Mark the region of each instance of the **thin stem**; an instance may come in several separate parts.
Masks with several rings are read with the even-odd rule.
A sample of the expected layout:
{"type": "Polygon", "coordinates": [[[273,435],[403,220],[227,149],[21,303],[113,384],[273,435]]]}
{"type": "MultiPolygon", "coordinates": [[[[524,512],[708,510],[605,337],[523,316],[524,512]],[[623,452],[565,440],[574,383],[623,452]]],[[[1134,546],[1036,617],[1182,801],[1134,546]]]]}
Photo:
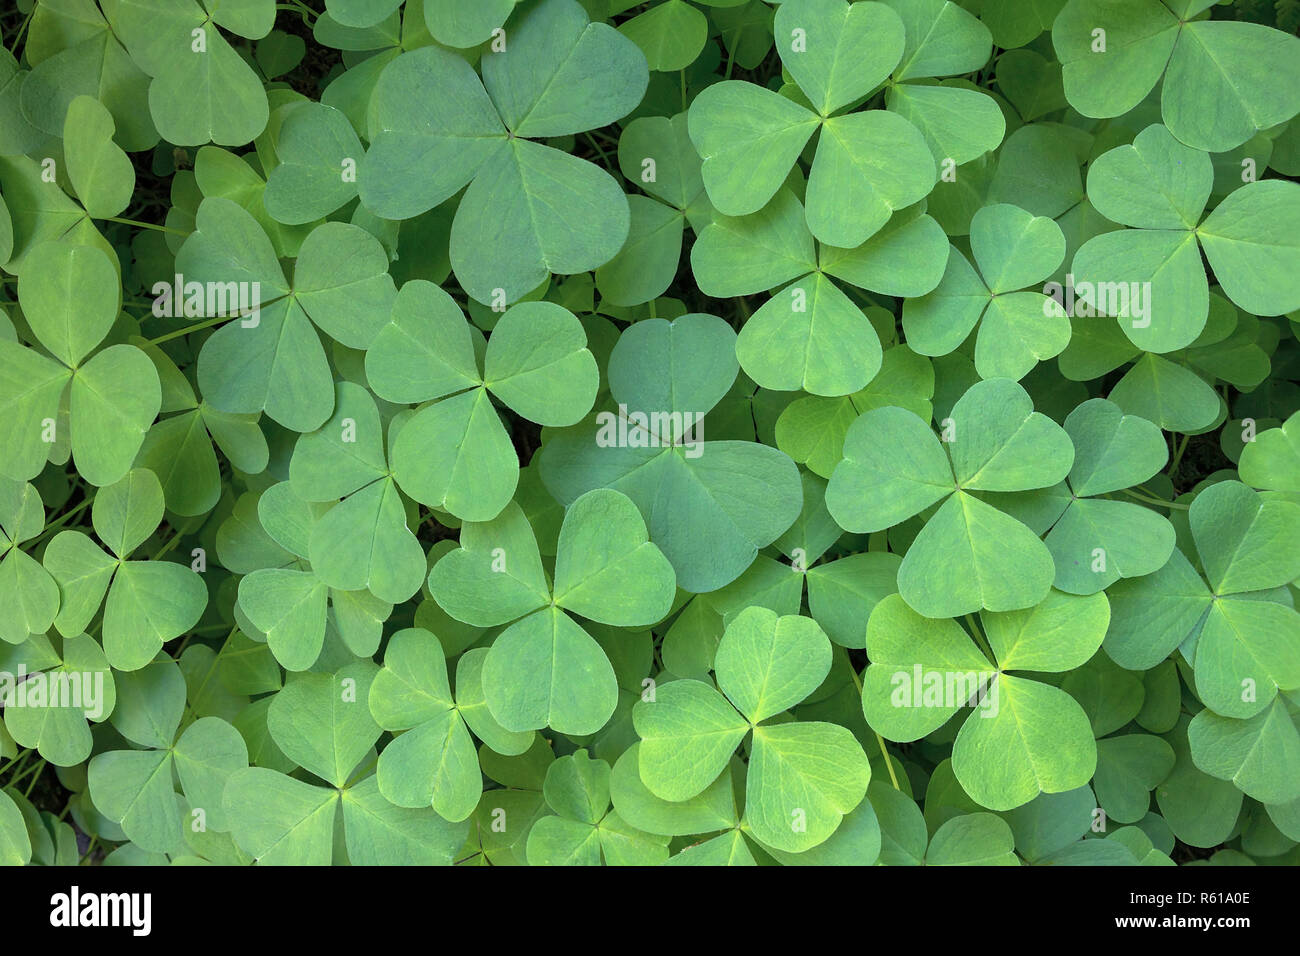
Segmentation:
{"type": "Polygon", "coordinates": [[[597,150],[603,164],[612,175],[616,175],[615,171],[611,166],[607,155],[604,149],[591,134],[588,132],[584,134],[593,147],[597,150]]]}
{"type": "Polygon", "coordinates": [[[877,732],[873,731],[887,768],[894,790],[901,790],[894,769],[892,759],[886,750],[885,743],[881,735],[877,732]]]}
{"type": "Polygon", "coordinates": [[[17,59],[18,56],[18,47],[36,9],[36,4],[33,4],[32,8],[27,14],[15,35],[10,51],[17,59]]]}
{"type": "Polygon", "coordinates": [[[1174,502],[1167,501],[1151,496],[1140,494],[1129,489],[1123,489],[1123,493],[1137,500],[1150,504],[1174,510],[1189,510],[1189,506],[1174,502]]]}
{"type": "Polygon", "coordinates": [[[967,613],[964,617],[971,634],[977,645],[986,656],[990,662],[996,666],[996,658],[991,649],[991,647],[977,625],[973,615],[967,613]]]}
{"type": "Polygon", "coordinates": [[[291,5],[277,5],[277,9],[283,9],[296,10],[305,16],[309,16],[313,21],[319,16],[318,12],[309,7],[300,0],[291,0],[291,5]]]}
{"type": "Polygon", "coordinates": [[[1173,459],[1167,473],[1171,480],[1176,472],[1190,439],[1190,435],[1184,435],[1182,439],[1177,445],[1173,459]]]}
{"type": "Polygon", "coordinates": [[[189,233],[167,227],[126,218],[120,217],[104,217],[106,222],[107,221],[149,229],[181,236],[188,236],[189,233]]]}
{"type": "MultiPolygon", "coordinates": [[[[886,748],[883,737],[873,729],[879,748],[883,757],[893,786],[896,791],[901,789],[894,771],[893,762],[886,748]]],[[[860,699],[862,692],[862,683],[854,667],[850,666],[850,672],[858,692],[860,699]]]]}
{"type": "Polygon", "coordinates": [[[366,774],[377,765],[378,759],[376,755],[370,762],[355,773],[345,782],[343,789],[346,789],[365,777],[366,774]]]}
{"type": "Polygon", "coordinates": [[[201,323],[186,327],[149,340],[146,344],[157,345],[196,331],[206,329],[236,317],[237,316],[218,316],[201,323]]]}
{"type": "Polygon", "coordinates": [[[172,549],[176,543],[182,536],[184,532],[178,529],[173,535],[162,547],[159,551],[148,560],[155,561],[172,549]]]}
{"type": "Polygon", "coordinates": [[[21,764],[25,762],[30,755],[32,751],[24,749],[21,753],[13,758],[0,769],[0,774],[4,774],[17,764],[21,770],[21,764]]]}
{"type": "MultiPolygon", "coordinates": [[[[8,786],[12,787],[16,787],[20,781],[24,780],[35,769],[39,769],[39,764],[44,762],[40,761],[37,765],[27,766],[25,761],[21,768],[21,772],[15,773],[9,782],[8,786]]],[[[29,754],[35,752],[29,750],[29,754]]]]}
{"type": "Polygon", "coordinates": [[[24,799],[29,798],[36,784],[39,780],[46,764],[46,762],[43,758],[36,766],[31,780],[24,794],[24,799]]]}
{"type": "Polygon", "coordinates": [[[57,530],[93,503],[96,496],[92,495],[85,499],[72,509],[59,517],[56,521],[46,526],[36,540],[38,542],[51,532],[57,530]]]}

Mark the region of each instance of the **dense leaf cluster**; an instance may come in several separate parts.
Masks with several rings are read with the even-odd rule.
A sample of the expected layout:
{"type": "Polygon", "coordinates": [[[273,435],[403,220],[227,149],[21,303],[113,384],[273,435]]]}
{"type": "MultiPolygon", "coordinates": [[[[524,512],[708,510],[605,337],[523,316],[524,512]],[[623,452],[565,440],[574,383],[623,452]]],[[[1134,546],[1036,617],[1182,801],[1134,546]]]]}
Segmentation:
{"type": "Polygon", "coordinates": [[[1188,0],[23,0],[0,20],[0,863],[154,864],[1223,864],[1300,862],[1300,45],[1297,4],[1188,0]]]}

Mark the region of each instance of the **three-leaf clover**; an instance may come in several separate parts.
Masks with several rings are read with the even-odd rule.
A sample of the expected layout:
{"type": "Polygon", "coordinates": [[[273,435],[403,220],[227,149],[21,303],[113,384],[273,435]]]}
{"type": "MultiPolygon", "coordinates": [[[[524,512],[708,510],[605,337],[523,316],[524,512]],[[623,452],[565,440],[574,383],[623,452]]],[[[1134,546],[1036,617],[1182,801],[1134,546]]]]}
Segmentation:
{"type": "Polygon", "coordinates": [[[749,376],[762,387],[780,390],[802,389],[817,395],[840,396],[863,389],[881,368],[882,356],[880,336],[866,315],[830,278],[834,277],[866,291],[907,297],[923,295],[936,287],[941,279],[946,237],[936,222],[917,208],[902,211],[856,249],[846,249],[816,244],[804,221],[801,203],[789,190],[781,190],[762,211],[736,219],[718,215],[701,233],[691,252],[692,269],[702,292],[722,299],[784,287],[746,320],[735,347],[738,360],[749,376]]]}
{"type": "Polygon", "coordinates": [[[971,386],[956,403],[945,427],[952,429],[943,443],[916,414],[894,406],[874,409],[857,418],[844,440],[844,458],[832,474],[826,493],[827,508],[842,528],[857,533],[886,530],[942,501],[908,549],[898,573],[899,592],[910,607],[928,617],[952,617],[981,609],[1004,611],[1033,607],[1046,597],[1056,574],[1050,550],[1032,530],[971,492],[1018,492],[1053,486],[1068,474],[1075,456],[1068,434],[1052,420],[1033,410],[1032,400],[1020,385],[1006,379],[988,379],[971,386]]]}
{"type": "Polygon", "coordinates": [[[825,842],[865,795],[872,769],[854,734],[840,725],[815,721],[771,721],[804,700],[818,688],[831,668],[831,642],[813,619],[791,615],[782,617],[764,607],[749,607],[731,622],[718,646],[715,664],[717,687],[700,680],[674,680],[656,687],[654,700],[637,702],[632,715],[640,739],[639,764],[641,779],[652,794],[667,801],[687,801],[704,791],[724,772],[737,746],[751,733],[744,822],[758,840],[777,849],[797,853],[825,842]]]}
{"type": "Polygon", "coordinates": [[[202,200],[196,218],[197,227],[177,253],[176,268],[186,281],[227,289],[231,283],[244,284],[249,299],[257,292],[254,314],[233,316],[234,303],[224,305],[231,318],[204,342],[198,357],[198,385],[206,400],[220,411],[242,415],[265,411],[269,417],[293,431],[308,432],[318,429],[333,412],[334,380],[317,328],[347,348],[366,349],[387,320],[397,293],[388,269],[388,258],[378,240],[358,226],[334,221],[317,226],[304,240],[295,263],[292,284],[286,278],[269,238],[251,214],[229,199],[214,197],[202,200]]]}
{"type": "Polygon", "coordinates": [[[530,865],[600,865],[602,858],[607,865],[659,865],[668,859],[668,838],[640,832],[626,823],[616,810],[610,808],[611,788],[611,768],[605,761],[590,758],[585,750],[557,759],[547,769],[543,790],[547,805],[555,812],[538,818],[529,830],[525,854],[530,865]]]}
{"type": "Polygon", "coordinates": [[[1293,544],[1300,532],[1300,504],[1265,497],[1237,481],[1225,480],[1203,489],[1192,502],[1187,517],[1203,577],[1178,547],[1174,549],[1168,562],[1154,574],[1117,583],[1110,591],[1114,615],[1104,648],[1117,664],[1133,671],[1152,668],[1181,645],[1184,656],[1194,667],[1196,693],[1208,708],[1223,717],[1248,719],[1265,710],[1278,694],[1300,688],[1300,619],[1284,586],[1300,575],[1300,556],[1293,544]]]}
{"type": "Polygon", "coordinates": [[[576,737],[598,732],[613,714],[618,698],[618,682],[605,651],[569,614],[616,627],[636,627],[656,623],[669,612],[676,591],[673,570],[660,548],[649,540],[644,520],[628,497],[612,489],[598,489],[578,497],[567,509],[559,532],[553,585],[543,567],[534,532],[520,507],[512,502],[492,522],[468,522],[462,527],[460,548],[445,555],[431,570],[428,587],[439,605],[456,620],[484,628],[510,624],[496,637],[482,665],[482,688],[491,716],[507,731],[522,732],[547,727],[576,737]]]}
{"type": "MultiPolygon", "coordinates": [[[[294,492],[292,482],[280,482],[258,496],[247,496],[237,503],[235,516],[218,533],[218,551],[223,565],[244,576],[239,580],[235,618],[246,632],[265,642],[276,661],[290,671],[309,670],[320,658],[327,634],[334,633],[357,656],[371,656],[380,644],[384,622],[394,607],[367,589],[343,590],[330,587],[314,570],[309,560],[315,528],[334,507],[333,502],[308,503],[294,492]]],[[[370,572],[383,588],[400,584],[403,575],[415,575],[414,587],[418,589],[424,566],[423,553],[406,527],[406,517],[391,514],[385,487],[381,485],[379,498],[363,498],[348,507],[341,519],[317,538],[317,546],[358,532],[387,547],[372,554],[370,572]],[[365,528],[366,519],[374,519],[373,528],[365,528]]],[[[333,576],[339,570],[337,560],[328,572],[333,576]]]]}
{"type": "Polygon", "coordinates": [[[866,647],[870,663],[862,678],[862,708],[869,725],[886,738],[902,742],[920,739],[942,726],[966,706],[974,709],[961,725],[953,745],[952,768],[963,789],[981,806],[1004,811],[1023,805],[1040,794],[1069,791],[1090,781],[1096,768],[1097,749],[1088,717],[1071,695],[1051,685],[1008,672],[1061,673],[1082,666],[1102,645],[1110,615],[1105,595],[1079,597],[1052,590],[1041,603],[1023,610],[979,613],[991,655],[980,648],[973,623],[969,634],[954,620],[921,617],[896,594],[878,603],[868,623],[866,647]]]}
{"type": "Polygon", "coordinates": [[[636,44],[605,23],[591,23],[577,0],[540,0],[523,8],[512,21],[505,49],[484,53],[481,80],[467,61],[442,47],[430,46],[402,54],[381,72],[369,108],[370,147],[358,171],[362,205],[387,219],[407,219],[435,207],[468,186],[457,209],[450,235],[450,261],[461,286],[478,302],[517,301],[553,273],[573,274],[592,270],[612,258],[628,237],[628,203],[615,179],[595,165],[533,140],[578,133],[609,124],[628,114],[639,103],[649,78],[644,56],[636,44]]]}
{"type": "Polygon", "coordinates": [[[272,701],[266,723],[274,742],[292,762],[327,785],[307,782],[263,766],[246,767],[227,775],[221,803],[235,842],[261,865],[328,865],[339,855],[354,865],[400,864],[413,865],[447,865],[464,842],[468,824],[448,822],[426,805],[422,810],[395,806],[381,793],[374,769],[373,749],[382,732],[372,716],[367,697],[379,670],[370,661],[357,661],[334,672],[296,675],[272,701]],[[344,834],[337,851],[334,843],[337,830],[344,834]]]}
{"type": "Polygon", "coordinates": [[[40,675],[12,688],[13,698],[0,697],[0,704],[5,705],[4,724],[16,745],[37,750],[45,760],[59,767],[74,767],[90,757],[94,742],[88,722],[101,723],[110,717],[116,704],[116,680],[102,649],[91,637],[83,634],[63,639],[57,653],[50,641],[48,660],[28,652],[26,647],[15,648],[3,660],[3,669],[12,681],[16,659],[31,673],[40,675]],[[39,699],[32,692],[39,687],[44,696],[39,699]]]}
{"type": "Polygon", "coordinates": [[[197,397],[192,386],[168,356],[155,345],[144,345],[143,350],[153,361],[163,387],[162,417],[147,431],[134,465],[153,471],[161,483],[168,510],[182,517],[204,515],[212,510],[220,498],[222,486],[220,468],[214,444],[234,467],[249,474],[262,473],[269,461],[269,448],[257,415],[222,412],[197,397]]]}
{"type": "Polygon", "coordinates": [[[105,339],[118,316],[122,291],[114,262],[97,247],[53,240],[36,246],[25,255],[19,277],[18,300],[37,341],[53,358],[11,340],[0,339],[0,443],[5,449],[0,465],[7,477],[25,480],[38,476],[56,439],[61,404],[67,400],[72,454],[79,473],[96,487],[114,483],[126,473],[162,403],[158,375],[145,353],[132,345],[114,344],[85,359],[105,339]]]}
{"type": "Polygon", "coordinates": [[[248,764],[248,750],[242,735],[224,719],[208,716],[193,721],[178,735],[186,707],[186,682],[178,665],[169,659],[159,659],[132,673],[117,675],[118,700],[109,721],[128,742],[144,749],[105,750],[91,759],[87,769],[89,792],[96,808],[113,822],[120,824],[127,837],[141,848],[158,853],[173,853],[182,846],[182,827],[191,825],[220,832],[228,832],[231,823],[224,814],[222,799],[227,776],[248,764]],[[176,795],[173,775],[178,776],[186,801],[176,795]],[[182,818],[187,802],[191,820],[182,818]]]}
{"type": "Polygon", "coordinates": [[[885,110],[844,112],[881,85],[905,54],[904,21],[885,3],[848,3],[843,0],[787,0],[777,10],[774,26],[778,53],[799,88],[797,100],[745,81],[725,80],[701,91],[689,110],[689,133],[704,161],[702,173],[711,203],[725,216],[738,217],[758,212],[776,195],[811,137],[821,131],[808,180],[806,210],[807,229],[822,243],[845,248],[858,247],[883,227],[894,211],[916,203],[927,195],[937,179],[935,161],[919,130],[899,114],[885,110]]]}
{"type": "Polygon", "coordinates": [[[1121,578],[1133,578],[1152,573],[1165,565],[1175,545],[1174,528],[1164,517],[1136,502],[1113,500],[1102,496],[1126,489],[1152,478],[1164,464],[1169,454],[1161,430],[1141,417],[1124,414],[1117,405],[1104,399],[1092,399],[1077,406],[1063,424],[1075,450],[1074,462],[1064,483],[1042,493],[1035,507],[1047,507],[1044,524],[1050,525],[1045,542],[1055,561],[1054,587],[1075,595],[1099,592],[1121,578]]]}
{"type": "Polygon", "coordinates": [[[393,477],[411,498],[467,521],[487,521],[497,516],[515,494],[519,475],[518,456],[490,396],[494,396],[519,415],[546,426],[572,426],[590,410],[599,386],[599,373],[581,322],[569,311],[556,303],[539,301],[518,303],[500,316],[484,349],[481,334],[467,322],[459,307],[444,290],[424,280],[410,280],[399,291],[389,322],[379,331],[366,354],[366,374],[374,393],[391,402],[425,403],[396,430],[391,449],[393,477]]]}
{"type": "Polygon", "coordinates": [[[1244,310],[1259,315],[1282,314],[1300,306],[1300,240],[1295,237],[1294,223],[1300,216],[1300,185],[1275,179],[1246,183],[1228,195],[1209,215],[1201,219],[1214,182],[1210,155],[1180,143],[1163,125],[1145,128],[1130,145],[1120,146],[1098,157],[1088,171],[1088,196],[1099,213],[1132,228],[1106,232],[1089,239],[1075,254],[1072,270],[1079,297],[1101,315],[1116,315],[1123,333],[1137,346],[1149,352],[1169,352],[1192,344],[1205,328],[1210,302],[1202,250],[1226,296],[1244,310]]]}
{"type": "Polygon", "coordinates": [[[298,438],[288,467],[291,491],[303,501],[319,503],[343,500],[311,526],[307,552],[315,576],[330,587],[343,592],[366,589],[383,601],[393,605],[409,599],[419,588],[426,571],[424,551],[408,524],[407,512],[385,454],[385,429],[375,400],[364,387],[347,382],[337,383],[334,414],[320,429],[298,438]]]}
{"type": "Polygon", "coordinates": [[[1134,0],[1120,4],[1110,0],[1070,0],[1052,25],[1052,44],[1062,65],[1066,97],[1074,108],[1089,118],[1117,117],[1134,109],[1161,80],[1160,109],[1163,121],[1177,139],[1196,149],[1223,153],[1243,144],[1258,132],[1286,121],[1300,111],[1300,40],[1257,23],[1205,19],[1200,16],[1215,0],[1134,0]]]}
{"type": "Polygon", "coordinates": [[[1042,281],[1054,273],[1065,256],[1066,239],[1054,220],[1034,216],[1014,205],[996,204],[979,209],[970,224],[970,244],[979,271],[954,247],[950,249],[943,279],[930,294],[904,302],[903,327],[909,347],[924,355],[935,356],[952,353],[979,323],[974,352],[975,366],[982,378],[1021,379],[1040,362],[1058,355],[1070,341],[1070,324],[1063,311],[1052,309],[1050,301],[1039,291],[1019,291],[1042,281]]]}
{"type": "Polygon", "coordinates": [[[112,553],[107,553],[80,530],[61,530],[49,543],[42,562],[59,586],[61,604],[52,625],[66,638],[83,634],[103,603],[102,642],[106,658],[116,671],[136,671],[152,661],[164,644],[194,627],[207,605],[208,592],[202,578],[187,566],[164,560],[128,560],[158,526],[164,514],[163,491],[155,474],[139,467],[96,494],[90,513],[96,534],[112,553]]]}
{"type": "Polygon", "coordinates": [[[193,0],[123,0],[113,5],[112,25],[136,65],[152,78],[148,88],[149,113],[162,139],[180,145],[199,145],[209,142],[239,146],[256,138],[265,128],[269,113],[267,94],[253,68],[228,42],[217,26],[250,40],[267,36],[275,20],[274,0],[244,0],[238,3],[210,3],[208,10],[193,0]]]}
{"type": "Polygon", "coordinates": [[[482,668],[488,649],[478,647],[463,654],[457,662],[455,697],[448,682],[446,659],[441,642],[427,630],[412,628],[397,632],[388,640],[383,667],[376,675],[369,692],[369,707],[376,722],[387,731],[402,731],[381,753],[376,770],[381,793],[397,806],[418,808],[431,806],[442,818],[455,823],[465,819],[475,810],[482,792],[482,777],[470,729],[497,752],[511,756],[526,752],[534,740],[533,732],[508,732],[493,719],[483,697],[482,668]]]}
{"type": "Polygon", "coordinates": [[[721,401],[736,380],[735,333],[722,319],[706,314],[686,314],[671,322],[661,319],[642,320],[624,330],[610,356],[608,370],[611,398],[621,406],[550,437],[540,453],[541,476],[549,492],[566,505],[592,489],[610,487],[632,498],[649,528],[651,536],[671,562],[681,587],[696,592],[713,591],[738,577],[754,561],[759,549],[773,542],[797,518],[802,500],[798,469],[782,452],[751,441],[709,441],[699,421],[721,401]]]}

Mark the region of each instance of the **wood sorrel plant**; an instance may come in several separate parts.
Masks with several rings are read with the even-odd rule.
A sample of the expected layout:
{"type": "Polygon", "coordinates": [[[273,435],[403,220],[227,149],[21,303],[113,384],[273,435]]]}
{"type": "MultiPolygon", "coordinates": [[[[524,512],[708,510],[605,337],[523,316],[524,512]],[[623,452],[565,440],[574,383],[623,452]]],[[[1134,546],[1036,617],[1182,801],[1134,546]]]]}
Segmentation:
{"type": "Polygon", "coordinates": [[[0,862],[22,863],[421,864],[1106,864],[1300,862],[1300,184],[1300,7],[1235,0],[290,0],[21,0],[0,22],[0,862]]]}

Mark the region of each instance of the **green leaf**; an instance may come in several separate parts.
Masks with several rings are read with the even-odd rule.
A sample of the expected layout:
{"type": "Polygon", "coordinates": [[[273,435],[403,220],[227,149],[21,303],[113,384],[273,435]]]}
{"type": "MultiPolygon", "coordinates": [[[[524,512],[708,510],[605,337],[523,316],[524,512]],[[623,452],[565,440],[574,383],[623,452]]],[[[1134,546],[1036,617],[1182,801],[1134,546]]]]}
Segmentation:
{"type": "Polygon", "coordinates": [[[748,732],[750,725],[713,686],[694,680],[676,680],[657,687],[654,700],[637,702],[633,709],[633,722],[641,741],[639,753],[640,778],[651,794],[662,800],[676,802],[690,800],[705,791],[725,769],[736,747],[748,732]]]}
{"type": "Polygon", "coordinates": [[[831,644],[815,621],[805,617],[791,616],[779,617],[767,608],[751,607],[742,612],[731,622],[718,646],[715,662],[719,686],[735,706],[754,724],[774,716],[808,697],[824,680],[831,667],[831,644]]]}
{"type": "Polygon", "coordinates": [[[739,81],[725,80],[707,87],[693,102],[689,111],[690,137],[703,160],[702,176],[710,200],[721,214],[736,217],[758,212],[776,194],[803,149],[818,127],[819,117],[791,100],[756,85],[739,81]]]}
{"type": "Polygon", "coordinates": [[[512,139],[509,146],[490,155],[464,195],[452,226],[450,259],[457,278],[472,298],[487,304],[502,296],[508,302],[517,301],[553,273],[568,275],[594,270],[615,256],[629,235],[630,215],[626,198],[610,174],[584,160],[528,140],[512,139]]]}
{"type": "Polygon", "coordinates": [[[154,473],[146,469],[134,468],[116,482],[102,489],[96,494],[92,509],[92,521],[97,535],[120,558],[125,559],[149,537],[161,522],[164,512],[163,489],[154,473]]]}
{"type": "Polygon", "coordinates": [[[603,650],[591,637],[561,611],[554,607],[537,612],[512,625],[497,638],[483,664],[483,690],[493,717],[507,730],[522,731],[550,727],[559,732],[578,736],[597,732],[613,714],[617,699],[617,684],[614,672],[603,650]],[[578,686],[584,689],[579,696],[573,692],[578,686]]]}
{"type": "Polygon", "coordinates": [[[1013,851],[1015,844],[1011,830],[1001,818],[989,813],[973,813],[956,817],[941,825],[931,839],[926,858],[927,865],[957,866],[1020,865],[1013,851]]]}
{"type": "Polygon", "coordinates": [[[357,194],[355,169],[365,153],[356,134],[341,111],[322,104],[305,103],[289,111],[280,126],[276,147],[280,162],[269,174],[263,199],[268,213],[277,221],[291,225],[310,223],[338,209],[357,194]]]}
{"type": "Polygon", "coordinates": [[[1285,705],[1276,698],[1271,706],[1247,720],[1222,717],[1208,710],[1200,711],[1188,726],[1188,740],[1193,760],[1199,769],[1219,779],[1230,781],[1248,796],[1267,804],[1288,803],[1300,797],[1300,783],[1287,771],[1300,757],[1300,735],[1285,705]]]}
{"type": "Polygon", "coordinates": [[[980,804],[994,810],[1008,810],[1028,802],[1042,792],[1057,793],[1080,787],[1093,777],[1096,767],[1096,745],[1086,716],[1076,702],[1061,690],[1038,682],[1002,674],[996,681],[997,710],[988,709],[968,719],[958,733],[953,750],[953,768],[964,789],[980,804]]]}
{"type": "Polygon", "coordinates": [[[59,360],[74,368],[101,342],[116,318],[120,303],[119,279],[110,259],[96,247],[51,241],[35,247],[26,256],[20,276],[18,294],[25,316],[39,339],[59,360]]]}
{"type": "Polygon", "coordinates": [[[824,722],[800,722],[755,728],[748,772],[745,819],[757,838],[776,848],[795,853],[825,843],[847,814],[862,801],[872,772],[858,740],[844,727],[824,722]]]}
{"type": "Polygon", "coordinates": [[[565,426],[575,424],[590,410],[598,389],[599,375],[595,359],[587,348],[587,336],[577,318],[563,307],[548,302],[526,302],[513,306],[502,315],[493,330],[484,359],[484,381],[487,388],[514,411],[532,421],[549,426],[565,426]]]}
{"type": "Polygon", "coordinates": [[[480,387],[424,407],[406,422],[392,444],[393,477],[404,492],[416,501],[447,511],[466,521],[485,522],[497,517],[510,500],[518,483],[518,458],[486,390],[480,387]]]}
{"type": "Polygon", "coordinates": [[[106,657],[116,670],[129,671],[145,666],[167,642],[187,631],[196,624],[207,604],[208,592],[203,580],[190,568],[166,561],[125,561],[120,564],[109,589],[104,609],[103,641],[106,657]]]}
{"type": "Polygon", "coordinates": [[[273,698],[267,714],[268,729],[277,746],[295,763],[336,787],[342,787],[379,738],[380,728],[371,714],[367,699],[376,670],[369,662],[359,662],[331,674],[303,674],[293,678],[273,698]]]}
{"type": "Polygon", "coordinates": [[[327,587],[310,573],[286,569],[265,569],[253,573],[241,580],[239,588],[239,604],[254,625],[266,635],[268,644],[280,663],[291,671],[306,670],[315,662],[320,653],[324,636],[327,593],[327,587]]]}
{"type": "Polygon", "coordinates": [[[129,203],[135,187],[135,173],[128,157],[112,139],[116,130],[112,114],[99,101],[87,96],[76,96],[69,105],[64,122],[64,143],[69,175],[78,196],[89,215],[95,218],[107,218],[120,215],[129,203]]]}
{"type": "Polygon", "coordinates": [[[684,69],[696,59],[708,38],[708,22],[704,14],[683,0],[669,0],[664,3],[654,6],[620,25],[617,31],[637,44],[645,56],[650,69],[656,71],[674,71],[684,69]]]}
{"type": "Polygon", "coordinates": [[[276,771],[260,767],[250,767],[232,773],[224,793],[223,803],[235,842],[261,865],[329,865],[333,856],[333,835],[339,793],[301,782],[276,771]]]}
{"type": "Polygon", "coordinates": [[[1244,185],[1224,199],[1196,230],[1210,265],[1224,292],[1232,301],[1246,311],[1262,315],[1281,314],[1300,307],[1300,279],[1296,275],[1300,251],[1292,226],[1300,212],[1300,187],[1278,179],[1244,185]]]}

